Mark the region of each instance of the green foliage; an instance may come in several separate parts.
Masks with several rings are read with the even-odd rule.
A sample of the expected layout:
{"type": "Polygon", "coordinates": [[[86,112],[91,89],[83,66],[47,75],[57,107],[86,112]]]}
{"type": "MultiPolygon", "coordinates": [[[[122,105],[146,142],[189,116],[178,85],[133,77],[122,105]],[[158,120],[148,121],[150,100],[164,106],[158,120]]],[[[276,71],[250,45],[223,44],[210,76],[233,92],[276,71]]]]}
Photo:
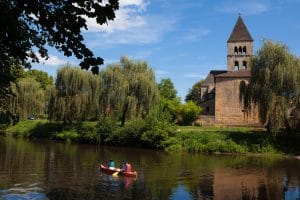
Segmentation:
{"type": "Polygon", "coordinates": [[[105,144],[107,140],[108,141],[111,139],[106,139],[116,130],[117,126],[117,124],[116,120],[111,117],[104,117],[102,116],[99,121],[97,125],[98,134],[99,138],[99,143],[101,144],[105,144]]]}
{"type": "Polygon", "coordinates": [[[217,152],[222,153],[261,153],[276,154],[280,152],[277,147],[275,142],[264,132],[255,132],[243,130],[239,131],[239,129],[207,128],[197,128],[193,130],[184,130],[177,132],[176,137],[181,144],[183,149],[200,152],[215,153],[217,152]]]}
{"type": "Polygon", "coordinates": [[[56,87],[50,91],[50,97],[48,113],[49,113],[49,119],[57,121],[64,121],[65,123],[69,123],[80,122],[85,120],[89,120],[96,119],[99,114],[99,78],[91,73],[86,71],[83,71],[78,68],[73,68],[69,66],[65,66],[58,71],[56,82],[56,87]]]}
{"type": "Polygon", "coordinates": [[[29,78],[23,78],[18,81],[17,84],[14,84],[11,86],[13,94],[10,98],[10,102],[8,107],[8,111],[13,115],[18,117],[20,120],[25,119],[29,116],[33,115],[34,116],[40,116],[44,114],[46,110],[45,107],[45,94],[39,83],[33,79],[29,78]]]}
{"type": "Polygon", "coordinates": [[[104,24],[115,18],[115,12],[119,7],[118,0],[109,0],[104,3],[101,1],[52,1],[25,0],[23,1],[1,1],[0,6],[1,10],[0,15],[0,19],[6,19],[1,21],[1,26],[6,28],[0,29],[0,67],[10,68],[12,66],[6,63],[13,59],[17,62],[24,66],[30,66],[30,61],[39,62],[38,55],[34,52],[38,52],[43,59],[48,57],[47,45],[53,47],[64,53],[65,56],[75,56],[81,60],[80,67],[87,69],[92,66],[92,71],[96,73],[98,70],[98,65],[103,63],[103,59],[99,57],[94,57],[93,53],[83,43],[83,37],[81,33],[82,29],[87,29],[87,24],[86,17],[95,19],[98,24],[104,24]]]}
{"type": "Polygon", "coordinates": [[[45,123],[45,121],[38,120],[34,120],[30,121],[31,120],[26,120],[24,121],[23,121],[14,126],[12,126],[5,130],[6,133],[11,134],[17,137],[30,137],[33,132],[34,132],[33,130],[41,123],[45,123]]]}
{"type": "Polygon", "coordinates": [[[198,106],[193,102],[191,101],[189,101],[185,104],[181,105],[179,110],[178,110],[180,117],[181,115],[182,121],[182,122],[179,121],[179,123],[183,123],[183,124],[188,125],[192,123],[197,119],[200,114],[202,110],[202,108],[198,106]]]}
{"type": "Polygon", "coordinates": [[[160,148],[165,148],[169,146],[173,145],[171,139],[174,135],[175,131],[175,129],[172,123],[170,123],[169,117],[159,106],[154,109],[151,112],[145,119],[146,127],[145,126],[146,131],[141,135],[141,139],[146,146],[160,148]]]}
{"type": "Polygon", "coordinates": [[[124,127],[118,126],[112,119],[102,119],[99,123],[95,122],[83,122],[79,124],[67,125],[57,122],[50,122],[46,120],[32,120],[23,121],[6,129],[6,133],[14,135],[18,137],[41,137],[59,140],[80,142],[97,144],[118,145],[140,147],[159,148],[169,150],[179,150],[179,149],[197,152],[216,153],[243,153],[284,154],[294,154],[298,155],[300,151],[299,143],[300,139],[300,135],[294,135],[292,138],[282,134],[275,138],[263,131],[255,131],[249,128],[242,127],[234,128],[202,127],[187,126],[189,127],[178,126],[179,129],[175,132],[174,126],[169,126],[167,121],[162,118],[157,117],[160,112],[158,111],[151,114],[148,119],[133,119],[128,121],[124,127]],[[106,137],[99,141],[99,133],[106,133],[106,137]],[[159,123],[156,121],[162,121],[159,123]]]}
{"type": "Polygon", "coordinates": [[[110,144],[128,146],[134,146],[138,147],[141,146],[141,142],[140,138],[142,134],[145,130],[145,122],[144,120],[140,118],[135,118],[137,119],[132,119],[130,120],[123,126],[118,127],[106,140],[107,143],[110,144]]]}
{"type": "Polygon", "coordinates": [[[112,116],[117,119],[121,119],[122,126],[127,119],[140,117],[144,118],[150,111],[157,101],[158,97],[158,91],[157,86],[155,82],[155,77],[152,69],[148,67],[148,63],[140,61],[134,61],[129,59],[125,57],[121,57],[121,60],[119,64],[111,65],[107,67],[107,68],[100,72],[101,83],[101,87],[102,91],[101,96],[104,97],[100,102],[100,107],[103,113],[112,116]]]}
{"type": "Polygon", "coordinates": [[[1,55],[0,58],[0,111],[8,111],[7,109],[10,102],[9,100],[12,94],[11,87],[11,83],[17,81],[17,79],[23,76],[23,69],[21,65],[13,60],[9,60],[7,61],[1,60],[1,55]]]}
{"type": "Polygon", "coordinates": [[[175,131],[174,126],[169,122],[168,118],[169,116],[164,114],[160,107],[155,107],[149,114],[145,119],[138,118],[130,120],[123,126],[112,129],[114,130],[107,137],[105,143],[109,144],[129,146],[138,146],[136,147],[144,146],[142,147],[166,148],[170,145],[174,145],[174,139],[172,143],[171,139],[174,135],[175,131]]]}
{"type": "Polygon", "coordinates": [[[160,83],[158,84],[158,88],[160,96],[168,100],[172,100],[176,99],[177,95],[177,92],[175,88],[173,83],[170,78],[164,78],[166,79],[162,79],[160,83]]]}
{"type": "Polygon", "coordinates": [[[25,75],[26,78],[31,78],[35,80],[40,83],[41,86],[43,90],[46,90],[47,87],[53,85],[54,81],[52,76],[47,76],[49,75],[45,72],[38,70],[33,69],[31,70],[26,71],[24,75],[25,75]]]}
{"type": "Polygon", "coordinates": [[[286,46],[276,43],[270,41],[266,41],[261,48],[251,60],[250,64],[251,68],[251,76],[248,86],[243,82],[240,86],[241,95],[240,98],[243,102],[245,108],[248,112],[252,110],[254,105],[258,106],[260,121],[266,125],[267,129],[275,135],[282,129],[289,132],[290,128],[288,121],[288,108],[299,107],[300,97],[300,60],[289,52],[286,46]]]}
{"type": "Polygon", "coordinates": [[[197,105],[199,106],[201,101],[201,85],[204,81],[205,80],[201,80],[196,83],[195,83],[191,89],[189,89],[188,94],[186,96],[185,100],[186,102],[191,101],[192,101],[197,105]]]}

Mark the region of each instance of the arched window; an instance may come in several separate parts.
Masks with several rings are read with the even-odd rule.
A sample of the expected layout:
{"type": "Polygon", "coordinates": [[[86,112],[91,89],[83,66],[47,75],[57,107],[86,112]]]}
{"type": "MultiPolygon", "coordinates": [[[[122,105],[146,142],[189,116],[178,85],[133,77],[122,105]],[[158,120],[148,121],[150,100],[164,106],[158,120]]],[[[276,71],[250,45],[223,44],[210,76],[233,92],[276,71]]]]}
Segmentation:
{"type": "Polygon", "coordinates": [[[242,47],[240,45],[239,50],[239,54],[242,54],[242,47]]]}
{"type": "Polygon", "coordinates": [[[243,49],[243,54],[246,54],[246,46],[244,46],[243,49]]]}
{"type": "Polygon", "coordinates": [[[234,48],[234,54],[237,55],[238,53],[238,47],[236,45],[234,48]]]}
{"type": "Polygon", "coordinates": [[[243,61],[243,68],[246,69],[247,69],[247,61],[243,61]]]}
{"type": "Polygon", "coordinates": [[[239,70],[239,62],[237,61],[235,61],[234,65],[234,69],[235,71],[239,70]]]}

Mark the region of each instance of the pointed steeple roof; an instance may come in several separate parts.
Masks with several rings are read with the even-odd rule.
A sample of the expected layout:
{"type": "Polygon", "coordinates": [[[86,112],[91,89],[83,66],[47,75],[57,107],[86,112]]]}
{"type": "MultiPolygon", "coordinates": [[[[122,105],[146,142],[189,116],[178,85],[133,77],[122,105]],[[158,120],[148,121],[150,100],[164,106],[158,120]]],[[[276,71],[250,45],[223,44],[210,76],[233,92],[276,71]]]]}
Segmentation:
{"type": "Polygon", "coordinates": [[[232,42],[249,41],[253,41],[253,40],[250,34],[247,29],[247,28],[242,19],[240,15],[239,16],[232,32],[227,42],[232,42]]]}

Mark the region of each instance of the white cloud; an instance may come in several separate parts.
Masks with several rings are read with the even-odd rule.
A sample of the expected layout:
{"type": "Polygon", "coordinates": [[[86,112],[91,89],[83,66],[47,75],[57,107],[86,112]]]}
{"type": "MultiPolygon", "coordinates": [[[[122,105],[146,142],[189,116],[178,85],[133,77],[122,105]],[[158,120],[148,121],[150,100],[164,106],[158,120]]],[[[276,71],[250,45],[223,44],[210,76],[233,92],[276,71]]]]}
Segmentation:
{"type": "Polygon", "coordinates": [[[123,31],[131,28],[140,27],[146,24],[145,20],[144,19],[141,15],[135,13],[134,9],[128,8],[119,9],[121,10],[116,11],[116,17],[114,21],[109,21],[108,24],[101,25],[97,24],[96,20],[95,19],[84,17],[87,21],[88,28],[88,32],[98,32],[109,33],[113,33],[117,31],[123,31]]]}
{"type": "Polygon", "coordinates": [[[141,16],[142,12],[146,10],[146,7],[148,3],[143,0],[120,0],[120,8],[115,13],[116,17],[113,21],[109,21],[108,24],[101,25],[97,24],[96,20],[92,18],[84,17],[87,20],[88,32],[96,32],[113,33],[113,32],[126,30],[131,28],[140,27],[146,24],[145,19],[141,16]]]}
{"type": "Polygon", "coordinates": [[[249,1],[238,1],[240,2],[235,1],[231,1],[228,3],[216,9],[220,12],[228,13],[232,13],[236,14],[240,13],[244,15],[254,15],[262,13],[268,11],[268,9],[269,9],[267,5],[261,2],[249,1]]]}
{"type": "Polygon", "coordinates": [[[55,66],[62,65],[68,63],[72,63],[72,62],[65,60],[62,59],[58,57],[53,55],[49,55],[49,58],[47,59],[41,57],[40,54],[37,54],[37,56],[40,61],[40,63],[44,64],[45,65],[55,66]]]}
{"type": "Polygon", "coordinates": [[[87,43],[89,47],[93,47],[102,46],[106,44],[146,44],[156,42],[160,40],[165,33],[171,30],[176,20],[171,18],[160,15],[145,15],[148,2],[145,0],[120,0],[120,9],[116,13],[116,18],[112,21],[110,21],[106,24],[101,26],[97,24],[95,20],[93,19],[86,18],[88,26],[87,37],[89,39],[87,43]]]}
{"type": "Polygon", "coordinates": [[[106,44],[110,45],[113,44],[146,44],[158,42],[163,37],[165,33],[172,30],[176,20],[170,19],[166,19],[160,16],[149,16],[146,18],[144,18],[146,23],[139,27],[128,27],[122,31],[113,32],[99,33],[94,33],[90,36],[94,38],[89,40],[88,45],[90,47],[94,47],[103,46],[106,44]],[[99,41],[99,43],[96,42],[99,41]]]}
{"type": "Polygon", "coordinates": [[[148,4],[148,2],[146,2],[143,0],[120,0],[119,4],[122,9],[122,7],[131,6],[136,6],[141,10],[147,9],[146,8],[146,7],[148,4]]]}

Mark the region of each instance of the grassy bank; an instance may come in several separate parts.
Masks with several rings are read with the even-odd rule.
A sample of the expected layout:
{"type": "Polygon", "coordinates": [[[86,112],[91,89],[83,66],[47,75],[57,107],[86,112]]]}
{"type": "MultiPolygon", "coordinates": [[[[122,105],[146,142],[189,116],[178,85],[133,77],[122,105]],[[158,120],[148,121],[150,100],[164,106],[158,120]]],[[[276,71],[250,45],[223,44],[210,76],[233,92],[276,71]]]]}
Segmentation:
{"type": "Polygon", "coordinates": [[[126,123],[125,127],[121,127],[108,121],[96,122],[85,122],[78,124],[70,125],[66,125],[58,122],[52,123],[46,120],[35,120],[31,121],[23,121],[14,126],[7,129],[5,133],[11,134],[17,137],[29,137],[46,138],[58,140],[97,144],[121,146],[143,147],[152,148],[159,148],[171,150],[176,150],[180,149],[194,152],[215,153],[228,153],[245,154],[249,153],[258,154],[300,154],[300,134],[294,134],[288,137],[287,135],[279,135],[275,138],[270,135],[265,131],[242,127],[236,128],[202,127],[184,126],[170,127],[166,124],[155,125],[141,120],[133,120],[126,123]]]}
{"type": "Polygon", "coordinates": [[[57,140],[70,141],[79,142],[94,143],[98,143],[98,133],[96,128],[97,122],[84,122],[79,124],[73,125],[68,125],[58,122],[50,122],[47,120],[27,120],[19,122],[17,125],[8,128],[5,132],[16,137],[29,138],[45,138],[57,140]]]}
{"type": "Polygon", "coordinates": [[[177,132],[175,136],[180,143],[182,148],[191,151],[195,152],[220,153],[248,153],[277,154],[300,154],[300,135],[296,133],[290,136],[284,134],[280,134],[275,138],[263,130],[253,129],[245,127],[230,128],[208,127],[194,127],[189,126],[185,127],[178,127],[177,132]]]}

